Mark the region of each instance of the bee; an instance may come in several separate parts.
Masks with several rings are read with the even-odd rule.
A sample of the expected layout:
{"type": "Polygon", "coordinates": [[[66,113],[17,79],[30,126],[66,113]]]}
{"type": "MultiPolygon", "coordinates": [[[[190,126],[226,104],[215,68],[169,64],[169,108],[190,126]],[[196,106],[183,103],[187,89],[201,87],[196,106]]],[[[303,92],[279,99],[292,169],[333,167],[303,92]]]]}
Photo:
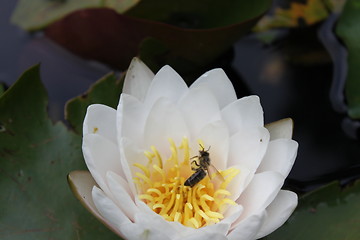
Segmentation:
{"type": "Polygon", "coordinates": [[[222,177],[221,175],[211,163],[209,151],[210,147],[206,150],[205,150],[203,146],[200,145],[202,149],[202,150],[199,151],[199,155],[191,158],[191,159],[195,158],[198,159],[199,163],[195,160],[194,160],[190,163],[193,164],[197,167],[191,167],[192,170],[195,171],[184,183],[185,186],[188,186],[193,187],[203,179],[205,178],[207,174],[208,174],[210,178],[209,169],[211,167],[215,169],[218,174],[222,177]]]}

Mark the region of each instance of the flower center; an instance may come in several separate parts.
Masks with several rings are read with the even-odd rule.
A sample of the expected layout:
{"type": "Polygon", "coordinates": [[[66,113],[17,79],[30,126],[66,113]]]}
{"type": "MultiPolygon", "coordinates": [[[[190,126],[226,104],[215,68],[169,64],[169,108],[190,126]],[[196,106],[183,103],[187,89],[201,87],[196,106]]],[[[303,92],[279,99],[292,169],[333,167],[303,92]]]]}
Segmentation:
{"type": "MultiPolygon", "coordinates": [[[[213,173],[210,172],[210,178],[207,174],[204,178],[197,176],[206,174],[208,171],[200,164],[201,157],[190,157],[189,152],[189,146],[187,138],[183,138],[181,145],[177,147],[172,139],[169,139],[170,144],[171,156],[165,161],[163,161],[160,154],[155,147],[151,147],[152,152],[144,152],[149,161],[147,166],[137,163],[133,164],[142,171],[135,173],[134,181],[140,194],[139,198],[145,202],[152,210],[162,216],[169,221],[176,221],[186,226],[197,228],[216,223],[225,217],[222,215],[229,205],[236,205],[234,201],[228,198],[231,194],[226,188],[235,176],[239,173],[238,169],[233,168],[213,173]],[[184,185],[185,181],[190,178],[192,187],[184,185]]],[[[200,146],[204,152],[203,143],[199,141],[200,146]]]]}

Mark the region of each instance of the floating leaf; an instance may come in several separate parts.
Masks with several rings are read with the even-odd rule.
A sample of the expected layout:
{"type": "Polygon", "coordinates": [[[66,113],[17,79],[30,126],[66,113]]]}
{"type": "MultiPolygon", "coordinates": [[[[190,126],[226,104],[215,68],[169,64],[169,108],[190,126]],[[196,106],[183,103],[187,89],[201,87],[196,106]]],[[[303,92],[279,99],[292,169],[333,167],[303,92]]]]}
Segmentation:
{"type": "Polygon", "coordinates": [[[0,97],[5,91],[5,85],[0,83],[0,97]]]}
{"type": "Polygon", "coordinates": [[[336,27],[336,31],[337,35],[341,38],[348,50],[348,70],[346,83],[345,87],[345,91],[348,107],[348,113],[351,118],[356,119],[360,119],[360,67],[359,69],[360,61],[360,47],[359,43],[360,35],[360,2],[357,0],[348,0],[344,7],[343,12],[339,19],[338,23],[336,27]]]}
{"type": "MultiPolygon", "coordinates": [[[[59,44],[73,52],[85,58],[98,60],[119,69],[126,69],[132,58],[140,55],[146,59],[151,59],[154,55],[144,56],[148,53],[157,53],[156,59],[152,59],[151,66],[168,64],[177,69],[181,75],[186,75],[191,71],[205,66],[213,61],[232,46],[232,44],[242,36],[250,31],[253,26],[270,5],[271,0],[262,0],[257,2],[238,1],[236,10],[226,14],[228,21],[221,21],[221,25],[204,20],[202,27],[214,27],[197,29],[180,27],[148,19],[143,19],[139,17],[142,13],[148,17],[147,13],[151,11],[140,4],[128,13],[128,16],[118,14],[110,9],[92,9],[77,11],[48,27],[45,31],[46,35],[59,44]],[[183,69],[184,63],[192,68],[183,69]],[[148,39],[158,44],[149,44],[148,39]],[[136,12],[142,9],[145,12],[136,12]],[[152,49],[157,47],[161,49],[152,49]]],[[[218,14],[225,12],[219,7],[216,12],[210,12],[207,19],[217,19],[218,14]]],[[[166,15],[160,8],[156,13],[168,16],[161,20],[171,19],[171,15],[166,15]]],[[[225,3],[223,8],[228,9],[229,5],[225,3]]],[[[159,69],[151,69],[155,72],[159,69]]]]}
{"type": "Polygon", "coordinates": [[[353,185],[343,190],[339,187],[339,183],[335,182],[309,193],[300,198],[298,207],[286,224],[264,239],[271,240],[271,239],[282,240],[288,239],[295,240],[324,239],[331,240],[345,239],[350,240],[358,240],[360,235],[359,221],[360,217],[360,179],[353,185]]]}
{"type": "Polygon", "coordinates": [[[7,240],[78,239],[90,240],[95,239],[109,240],[119,238],[107,229],[82,207],[74,197],[69,189],[66,179],[67,174],[74,169],[85,169],[81,148],[81,137],[71,132],[60,122],[54,123],[49,119],[46,111],[47,103],[47,96],[46,91],[40,80],[38,65],[25,72],[16,83],[0,97],[0,187],[3,191],[0,195],[1,212],[0,217],[0,239],[7,240]]]}
{"type": "MultiPolygon", "coordinates": [[[[147,49],[149,45],[143,44],[146,39],[151,38],[160,43],[161,47],[160,51],[165,47],[167,51],[151,61],[149,65],[157,65],[170,64],[177,69],[184,75],[197,68],[205,66],[213,61],[230,48],[233,43],[246,33],[250,31],[253,26],[271,5],[271,0],[244,1],[224,0],[220,2],[216,1],[201,0],[197,1],[187,0],[179,2],[171,2],[164,0],[142,0],[137,4],[138,0],[109,0],[105,1],[95,0],[36,0],[32,1],[21,0],[13,15],[12,21],[27,30],[38,30],[46,27],[46,35],[62,46],[83,57],[100,61],[120,69],[126,69],[129,63],[134,56],[146,55],[138,51],[140,49],[146,53],[153,51],[147,49]],[[182,69],[185,63],[189,66],[194,66],[190,70],[182,69]],[[127,6],[121,11],[123,3],[127,6]],[[118,14],[123,12],[127,15],[118,14]]],[[[149,60],[152,55],[144,57],[149,60]]]]}
{"type": "Polygon", "coordinates": [[[107,7],[111,8],[120,13],[122,13],[127,10],[138,2],[138,0],[109,0],[105,1],[101,0],[30,0],[19,0],[11,20],[13,23],[18,25],[22,28],[29,31],[38,30],[64,17],[68,14],[77,10],[91,8],[107,7]]]}
{"type": "Polygon", "coordinates": [[[125,13],[125,15],[138,18],[165,23],[183,28],[194,29],[204,29],[224,27],[242,22],[260,15],[266,11],[270,7],[271,1],[267,0],[246,1],[226,0],[219,1],[207,0],[199,0],[195,1],[191,0],[174,1],[162,0],[141,0],[137,5],[125,13]]]}

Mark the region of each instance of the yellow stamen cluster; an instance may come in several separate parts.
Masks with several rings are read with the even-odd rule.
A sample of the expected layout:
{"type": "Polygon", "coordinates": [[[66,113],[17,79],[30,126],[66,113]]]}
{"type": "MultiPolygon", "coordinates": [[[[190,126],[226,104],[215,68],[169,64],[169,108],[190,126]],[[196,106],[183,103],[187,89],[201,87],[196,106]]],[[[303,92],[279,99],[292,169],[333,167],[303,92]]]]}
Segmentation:
{"type": "Polygon", "coordinates": [[[226,189],[228,185],[239,172],[239,169],[231,168],[220,172],[221,176],[217,173],[212,174],[211,179],[207,176],[193,187],[184,186],[185,180],[194,173],[191,169],[188,140],[185,137],[178,149],[172,139],[169,139],[171,152],[172,153],[169,159],[163,161],[160,154],[155,147],[151,147],[152,152],[144,152],[149,161],[147,166],[137,163],[133,164],[141,171],[135,173],[134,181],[137,186],[139,194],[139,198],[145,202],[152,210],[162,216],[169,221],[176,221],[181,223],[186,226],[197,228],[216,223],[224,218],[223,214],[229,204],[232,205],[236,204],[232,199],[226,198],[232,194],[226,189]]]}

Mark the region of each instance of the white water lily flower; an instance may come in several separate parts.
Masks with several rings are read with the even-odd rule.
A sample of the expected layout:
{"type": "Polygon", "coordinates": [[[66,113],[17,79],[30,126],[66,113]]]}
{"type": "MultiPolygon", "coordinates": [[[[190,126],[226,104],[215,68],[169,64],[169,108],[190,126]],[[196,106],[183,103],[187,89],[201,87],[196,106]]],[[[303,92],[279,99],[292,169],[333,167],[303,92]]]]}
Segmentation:
{"type": "Polygon", "coordinates": [[[77,196],[92,213],[118,235],[126,239],[239,239],[258,239],[274,231],[286,221],[297,205],[297,195],[290,191],[280,190],[294,162],[297,153],[298,143],[291,139],[292,131],[292,119],[286,119],[264,126],[262,108],[257,95],[237,99],[233,86],[222,69],[214,69],[204,74],[189,87],[171,67],[165,66],[155,75],[136,57],[132,62],[127,74],[117,110],[98,104],[89,106],[84,122],[83,133],[83,151],[85,160],[90,173],[78,170],[69,174],[70,185],[77,196]],[[200,156],[199,150],[209,154],[211,165],[202,165],[208,159],[200,156]],[[219,170],[211,173],[212,165],[219,170]],[[186,180],[194,174],[197,175],[184,184],[186,180]]]}

